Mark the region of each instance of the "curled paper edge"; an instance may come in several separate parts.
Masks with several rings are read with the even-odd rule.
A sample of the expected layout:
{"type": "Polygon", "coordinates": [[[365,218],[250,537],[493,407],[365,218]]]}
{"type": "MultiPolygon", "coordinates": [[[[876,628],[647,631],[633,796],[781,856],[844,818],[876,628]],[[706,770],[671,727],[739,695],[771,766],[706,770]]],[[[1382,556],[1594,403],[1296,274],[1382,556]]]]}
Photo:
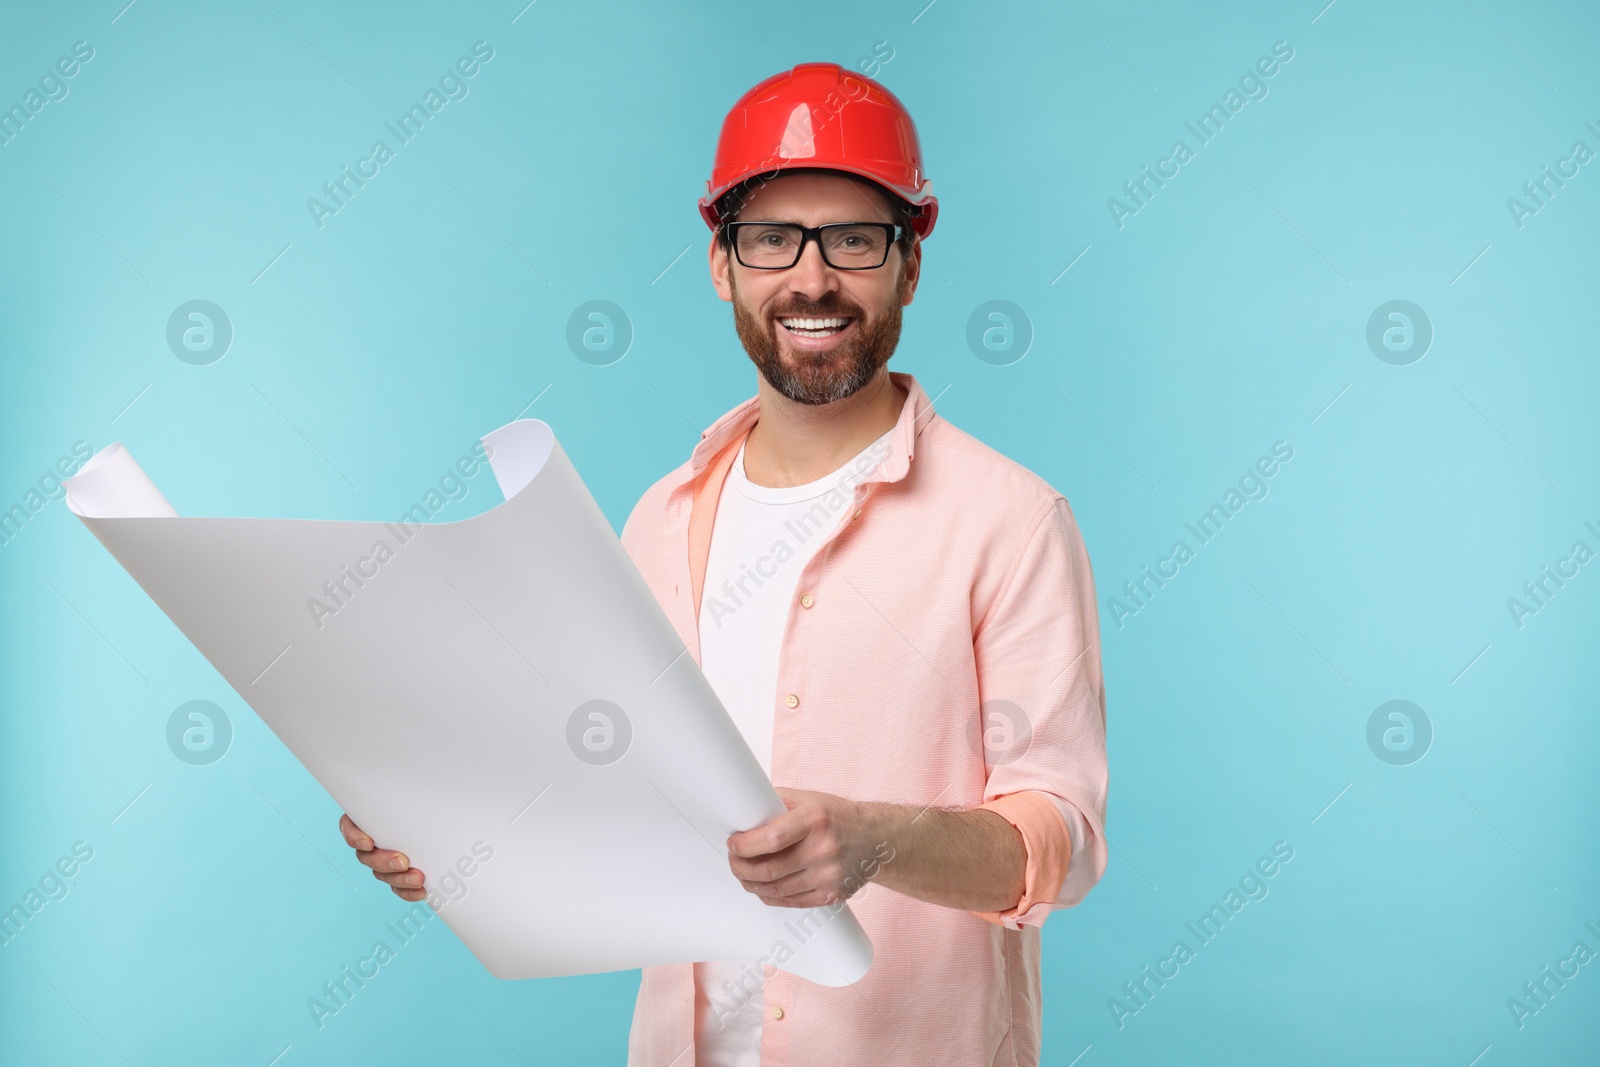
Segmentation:
{"type": "Polygon", "coordinates": [[[65,502],[70,510],[81,518],[179,517],[176,511],[120,442],[114,442],[94,454],[74,476],[63,481],[66,492],[65,502]]]}

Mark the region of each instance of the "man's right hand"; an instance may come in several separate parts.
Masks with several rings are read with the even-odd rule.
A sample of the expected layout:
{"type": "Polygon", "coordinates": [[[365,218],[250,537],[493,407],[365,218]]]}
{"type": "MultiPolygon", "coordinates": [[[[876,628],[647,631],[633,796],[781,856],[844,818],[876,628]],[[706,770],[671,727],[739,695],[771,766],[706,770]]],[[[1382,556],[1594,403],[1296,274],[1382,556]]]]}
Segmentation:
{"type": "Polygon", "coordinates": [[[359,828],[347,814],[342,814],[339,826],[345,840],[356,851],[359,861],[373,870],[374,877],[390,885],[392,891],[403,899],[413,902],[423,900],[426,896],[423,872],[410,867],[408,858],[402,852],[376,848],[372,839],[359,828]]]}

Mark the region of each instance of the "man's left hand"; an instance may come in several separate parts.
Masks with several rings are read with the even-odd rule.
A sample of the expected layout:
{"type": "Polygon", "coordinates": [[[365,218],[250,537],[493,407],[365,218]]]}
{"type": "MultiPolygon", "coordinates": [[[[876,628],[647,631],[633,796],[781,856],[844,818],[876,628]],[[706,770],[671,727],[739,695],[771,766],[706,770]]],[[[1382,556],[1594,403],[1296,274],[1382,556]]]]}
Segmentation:
{"type": "Polygon", "coordinates": [[[876,874],[881,865],[871,824],[875,821],[868,806],[832,794],[778,787],[776,791],[789,811],[760,826],[728,837],[729,865],[744,887],[772,906],[807,908],[834,904],[851,896],[876,874]]]}

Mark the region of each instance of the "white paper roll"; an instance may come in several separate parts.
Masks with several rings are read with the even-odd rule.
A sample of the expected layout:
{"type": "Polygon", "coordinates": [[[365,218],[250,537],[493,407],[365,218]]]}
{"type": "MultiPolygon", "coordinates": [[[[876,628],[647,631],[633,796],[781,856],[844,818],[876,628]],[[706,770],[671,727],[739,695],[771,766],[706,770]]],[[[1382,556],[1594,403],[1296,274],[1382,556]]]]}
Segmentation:
{"type": "Polygon", "coordinates": [[[380,846],[405,851],[446,903],[439,914],[492,973],[505,979],[573,975],[672,963],[766,957],[799,977],[833,987],[857,981],[872,963],[872,945],[851,910],[772,908],[745,890],[727,867],[725,839],[784,813],[785,807],[561,447],[545,422],[521,419],[483,438],[506,502],[459,522],[419,524],[230,518],[181,518],[120,445],[108,446],[67,482],[68,505],[340,805],[380,846]]]}

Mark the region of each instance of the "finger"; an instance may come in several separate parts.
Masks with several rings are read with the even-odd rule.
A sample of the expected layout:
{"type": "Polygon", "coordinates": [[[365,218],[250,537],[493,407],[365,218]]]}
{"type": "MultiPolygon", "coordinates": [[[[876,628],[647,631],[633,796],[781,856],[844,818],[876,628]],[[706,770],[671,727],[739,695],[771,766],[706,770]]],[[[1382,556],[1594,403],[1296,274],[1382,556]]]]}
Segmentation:
{"type": "Polygon", "coordinates": [[[374,849],[374,841],[360,829],[347,814],[342,814],[339,825],[342,833],[347,844],[354,848],[364,851],[374,849]]]}
{"type": "Polygon", "coordinates": [[[746,858],[730,853],[728,866],[739,879],[760,883],[770,883],[805,870],[812,858],[805,846],[807,842],[803,841],[773,854],[746,858]]]}
{"type": "Polygon", "coordinates": [[[776,907],[806,909],[834,905],[840,903],[839,894],[819,890],[813,890],[806,893],[785,897],[762,898],[764,903],[776,907]]]}
{"type": "Polygon", "coordinates": [[[402,872],[372,871],[374,878],[384,882],[392,887],[401,888],[416,888],[423,887],[425,882],[425,874],[417,869],[413,868],[402,872]]]}
{"type": "Polygon", "coordinates": [[[357,851],[357,860],[375,871],[386,871],[397,872],[404,871],[410,867],[409,859],[405,854],[394,850],[382,849],[363,851],[357,851]]]}
{"type": "Polygon", "coordinates": [[[800,841],[806,836],[808,822],[803,812],[792,810],[750,830],[731,835],[727,842],[729,850],[737,856],[752,857],[773,854],[800,841]]]}
{"type": "Polygon", "coordinates": [[[746,890],[768,901],[781,900],[807,894],[818,888],[815,876],[805,871],[769,881],[763,881],[740,878],[741,883],[746,890]]]}
{"type": "Polygon", "coordinates": [[[394,893],[407,901],[414,902],[420,901],[426,898],[427,894],[425,890],[420,889],[397,887],[391,887],[394,893]]]}

